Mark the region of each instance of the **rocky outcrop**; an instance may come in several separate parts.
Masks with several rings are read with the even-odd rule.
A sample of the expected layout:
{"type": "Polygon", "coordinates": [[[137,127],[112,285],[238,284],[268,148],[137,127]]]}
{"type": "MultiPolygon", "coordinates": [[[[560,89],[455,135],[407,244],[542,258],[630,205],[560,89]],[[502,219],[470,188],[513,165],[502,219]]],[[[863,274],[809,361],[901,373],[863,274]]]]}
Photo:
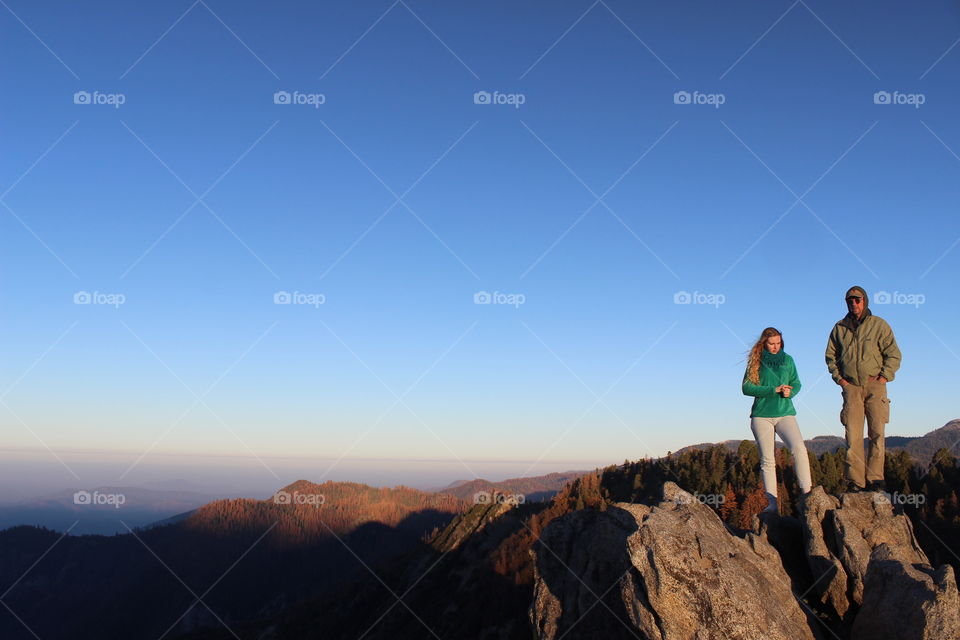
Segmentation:
{"type": "Polygon", "coordinates": [[[569,630],[570,636],[584,638],[621,637],[626,629],[632,628],[620,595],[622,584],[631,580],[627,572],[631,565],[625,551],[627,538],[636,530],[636,517],[648,508],[641,505],[626,505],[627,510],[609,509],[605,512],[590,510],[575,511],[557,520],[546,528],[530,552],[534,560],[534,588],[531,620],[538,631],[538,637],[553,640],[569,630]]]}
{"type": "MultiPolygon", "coordinates": [[[[840,499],[826,494],[821,487],[815,487],[807,498],[804,519],[805,547],[814,582],[809,591],[827,614],[842,622],[846,628],[866,615],[882,620],[881,612],[875,609],[878,597],[884,601],[896,596],[887,589],[876,592],[882,584],[874,577],[873,592],[868,600],[867,577],[872,570],[879,576],[899,576],[901,605],[889,610],[885,617],[902,619],[900,609],[914,610],[925,606],[926,599],[912,586],[931,581],[934,572],[916,538],[909,517],[897,512],[886,495],[878,492],[843,494],[840,499]],[[868,615],[863,613],[860,605],[870,604],[868,615]],[[882,564],[874,568],[875,559],[882,564]],[[882,548],[880,555],[874,555],[882,548]]],[[[958,597],[952,569],[944,575],[939,602],[944,603],[958,597]]],[[[938,593],[937,588],[927,584],[932,593],[938,593]]],[[[926,637],[921,630],[920,635],[899,637],[926,637]]],[[[864,628],[864,622],[854,628],[864,628]]],[[[956,636],[939,636],[950,639],[956,636]]]]}
{"type": "Polygon", "coordinates": [[[863,605],[855,619],[851,636],[852,640],[902,640],[910,637],[920,640],[960,639],[960,603],[953,568],[945,564],[935,571],[925,564],[912,564],[897,556],[896,548],[882,542],[871,554],[865,581],[863,605]]]}
{"type": "Polygon", "coordinates": [[[952,568],[946,565],[934,571],[917,542],[909,518],[895,510],[883,493],[843,494],[838,500],[817,487],[804,499],[802,521],[776,517],[757,523],[753,532],[731,532],[713,511],[670,482],[664,484],[662,501],[655,505],[615,503],[604,510],[575,511],[549,524],[531,551],[535,567],[534,599],[529,611],[536,639],[630,637],[657,640],[799,639],[833,637],[849,640],[886,639],[948,640],[960,638],[960,598],[952,568]]]}
{"type": "Polygon", "coordinates": [[[439,533],[431,544],[437,551],[448,552],[458,548],[466,541],[477,534],[493,522],[497,522],[501,516],[516,505],[512,502],[493,499],[480,504],[476,504],[470,509],[454,518],[452,522],[439,533]]]}
{"type": "Polygon", "coordinates": [[[952,567],[945,565],[934,571],[917,540],[910,519],[895,510],[888,496],[879,492],[844,494],[838,499],[816,487],[807,499],[804,528],[808,558],[815,579],[824,587],[820,592],[816,583],[811,591],[828,610],[842,620],[852,640],[909,639],[960,639],[960,599],[952,567]]]}
{"type": "Polygon", "coordinates": [[[672,483],[666,483],[662,502],[655,506],[617,503],[605,511],[577,511],[557,520],[546,529],[533,550],[536,568],[534,600],[530,613],[537,638],[554,640],[565,634],[569,638],[641,637],[656,640],[754,640],[762,637],[774,640],[815,639],[806,615],[790,589],[790,580],[775,549],[763,538],[750,532],[743,538],[731,535],[714,512],[672,483]]]}
{"type": "Polygon", "coordinates": [[[807,593],[819,602],[822,608],[833,614],[834,620],[843,620],[851,606],[847,594],[847,573],[835,550],[837,545],[833,523],[834,515],[839,506],[839,499],[826,494],[819,486],[812,489],[805,502],[804,525],[803,529],[806,555],[810,569],[814,578],[811,585],[807,588],[807,593]]]}

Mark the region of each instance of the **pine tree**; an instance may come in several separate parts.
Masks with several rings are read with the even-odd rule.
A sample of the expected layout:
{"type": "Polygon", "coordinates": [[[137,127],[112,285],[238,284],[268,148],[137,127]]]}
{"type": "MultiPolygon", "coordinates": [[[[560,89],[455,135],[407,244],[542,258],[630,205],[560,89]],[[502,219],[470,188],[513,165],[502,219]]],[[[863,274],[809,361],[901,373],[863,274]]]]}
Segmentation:
{"type": "Polygon", "coordinates": [[[766,507],[768,503],[765,491],[762,487],[757,486],[755,490],[748,495],[744,500],[739,512],[738,522],[738,526],[743,529],[748,529],[752,527],[753,516],[758,513],[766,507]]]}
{"type": "Polygon", "coordinates": [[[845,448],[840,448],[836,454],[824,453],[822,457],[820,467],[822,470],[822,475],[819,479],[815,479],[814,482],[823,486],[825,491],[829,493],[837,493],[842,486],[843,476],[838,460],[839,456],[845,456],[845,448]]]}
{"type": "Polygon", "coordinates": [[[728,483],[725,496],[724,501],[720,507],[720,513],[721,519],[725,522],[732,524],[732,520],[738,509],[736,495],[731,484],[728,483]]]}

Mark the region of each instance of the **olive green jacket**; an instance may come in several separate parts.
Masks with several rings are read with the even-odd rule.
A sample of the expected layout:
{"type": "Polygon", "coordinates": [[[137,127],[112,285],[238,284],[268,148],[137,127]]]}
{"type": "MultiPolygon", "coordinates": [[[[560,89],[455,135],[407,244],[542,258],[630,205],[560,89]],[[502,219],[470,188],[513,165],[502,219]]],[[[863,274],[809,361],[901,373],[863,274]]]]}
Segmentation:
{"type": "Polygon", "coordinates": [[[869,377],[882,376],[888,381],[892,381],[901,363],[901,355],[892,330],[885,320],[866,311],[858,326],[847,317],[836,323],[829,336],[825,354],[826,363],[833,380],[839,385],[841,377],[856,386],[864,386],[869,377]]]}

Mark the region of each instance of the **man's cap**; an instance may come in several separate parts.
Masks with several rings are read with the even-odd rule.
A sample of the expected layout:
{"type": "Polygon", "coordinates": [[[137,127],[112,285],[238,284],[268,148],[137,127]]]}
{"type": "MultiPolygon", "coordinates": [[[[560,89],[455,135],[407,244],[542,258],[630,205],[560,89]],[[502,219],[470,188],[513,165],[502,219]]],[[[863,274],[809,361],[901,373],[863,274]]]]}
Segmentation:
{"type": "Polygon", "coordinates": [[[861,287],[857,286],[853,286],[848,290],[844,296],[845,301],[848,297],[855,296],[860,297],[866,300],[867,296],[865,290],[861,287]]]}

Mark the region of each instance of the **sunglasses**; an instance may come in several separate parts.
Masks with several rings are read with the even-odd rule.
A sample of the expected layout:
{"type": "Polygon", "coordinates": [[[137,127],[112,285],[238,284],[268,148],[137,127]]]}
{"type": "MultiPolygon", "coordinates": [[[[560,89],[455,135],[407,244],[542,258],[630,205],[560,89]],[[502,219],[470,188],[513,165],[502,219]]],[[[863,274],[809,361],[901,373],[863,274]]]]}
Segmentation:
{"type": "Polygon", "coordinates": [[[862,297],[856,296],[850,296],[846,298],[847,303],[852,301],[855,302],[860,302],[862,299],[862,297]]]}

